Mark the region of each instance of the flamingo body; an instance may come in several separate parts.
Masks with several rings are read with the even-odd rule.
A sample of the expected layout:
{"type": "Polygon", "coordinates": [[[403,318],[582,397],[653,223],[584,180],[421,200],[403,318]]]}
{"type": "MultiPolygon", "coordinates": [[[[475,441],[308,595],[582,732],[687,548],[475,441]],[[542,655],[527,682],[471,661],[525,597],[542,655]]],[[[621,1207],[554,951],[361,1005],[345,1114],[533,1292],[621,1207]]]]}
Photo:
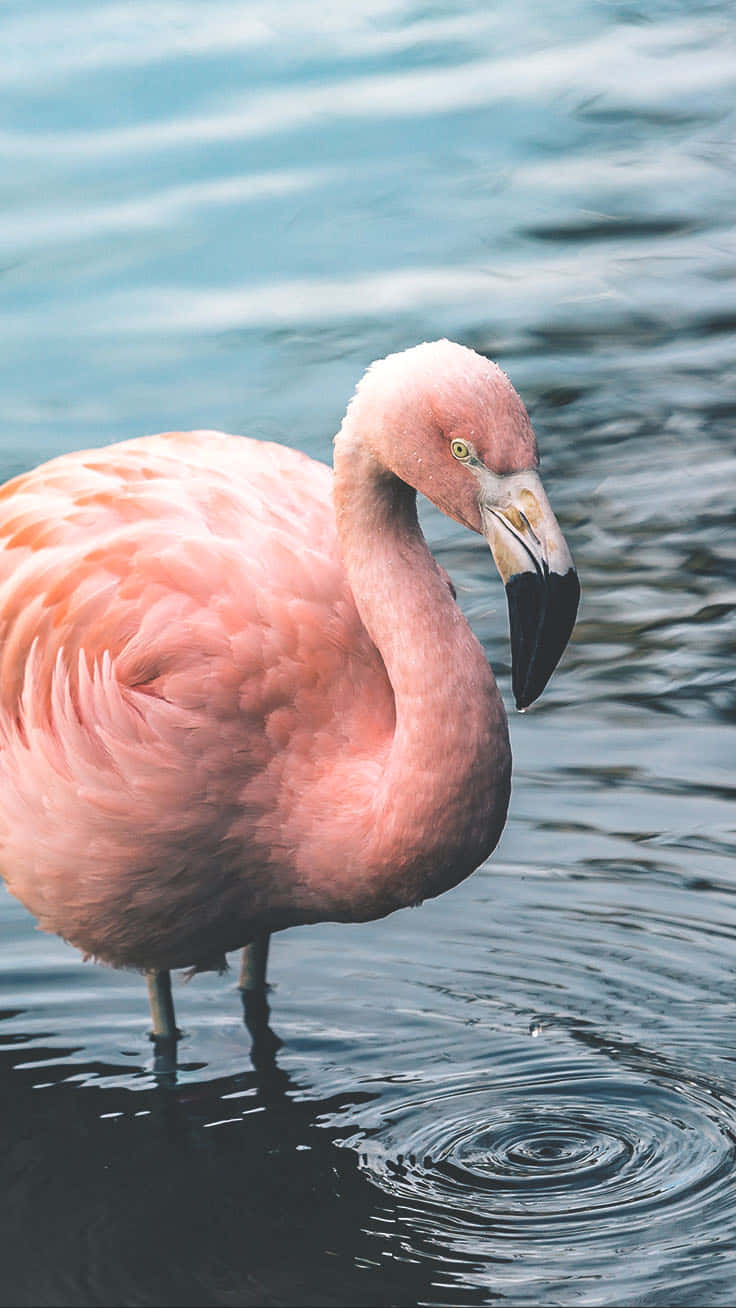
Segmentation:
{"type": "MultiPolygon", "coordinates": [[[[392,380],[392,361],[352,404],[336,444],[335,479],[328,468],[289,448],[208,431],[166,434],[61,457],[9,483],[0,491],[0,867],[9,887],[46,928],[112,965],[157,969],[218,966],[224,954],[263,933],[301,922],[373,918],[440,892],[469,874],[492,850],[503,826],[509,797],[510,754],[505,713],[491,672],[420,532],[404,463],[391,472],[378,457],[388,422],[374,406],[390,381],[401,413],[423,378],[425,391],[443,363],[456,422],[479,417],[472,398],[476,372],[507,397],[499,425],[505,476],[537,458],[524,409],[504,375],[471,352],[445,342],[407,352],[412,366],[392,380]]],[[[449,454],[430,448],[415,484],[470,527],[470,491],[449,454]]],[[[403,462],[423,462],[413,435],[403,462]]]]}
{"type": "Polygon", "coordinates": [[[333,811],[342,803],[341,753],[351,757],[350,786],[371,788],[392,727],[393,705],[382,662],[360,623],[337,549],[329,469],[290,449],[209,432],[159,436],[60,458],[9,484],[0,503],[0,731],[0,837],[4,870],[10,888],[46,926],[115,964],[199,965],[243,943],[253,922],[340,912],[340,884],[315,885],[309,860],[300,869],[298,856],[327,794],[333,811]]]}

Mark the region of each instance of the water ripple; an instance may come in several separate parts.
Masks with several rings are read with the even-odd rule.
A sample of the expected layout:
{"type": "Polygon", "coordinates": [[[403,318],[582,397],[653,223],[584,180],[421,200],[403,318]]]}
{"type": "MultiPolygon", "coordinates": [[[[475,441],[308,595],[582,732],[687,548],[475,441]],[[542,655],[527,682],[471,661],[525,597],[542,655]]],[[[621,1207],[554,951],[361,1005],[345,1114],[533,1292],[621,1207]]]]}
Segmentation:
{"type": "Polygon", "coordinates": [[[125,126],[64,133],[2,132],[0,145],[12,155],[104,155],[145,152],[249,139],[308,128],[325,116],[331,121],[393,117],[397,119],[455,113],[525,99],[536,101],[574,94],[579,99],[606,97],[607,113],[620,114],[657,105],[660,121],[680,121],[684,101],[734,84],[734,62],[727,28],[699,23],[659,24],[655,43],[645,28],[617,27],[579,42],[557,45],[552,59],[548,47],[499,58],[467,60],[438,69],[412,69],[326,82],[304,83],[297,88],[240,97],[221,113],[198,113],[125,126]],[[705,58],[691,47],[707,33],[711,44],[705,58]]]}
{"type": "Polygon", "coordinates": [[[677,1249],[694,1222],[702,1238],[717,1238],[724,1222],[733,1221],[736,1210],[733,1177],[736,1106],[698,1080],[660,1084],[623,1075],[617,1068],[604,1076],[571,1060],[541,1069],[532,1062],[485,1081],[457,1082],[408,1100],[371,1130],[360,1145],[362,1167],[377,1186],[409,1211],[417,1249],[424,1239],[461,1253],[476,1270],[483,1265],[497,1288],[512,1284],[531,1293],[537,1276],[547,1286],[563,1275],[571,1285],[577,1270],[589,1273],[592,1246],[598,1259],[614,1255],[625,1242],[631,1253],[628,1275],[631,1286],[650,1275],[651,1243],[639,1260],[637,1235],[651,1242],[655,1228],[662,1248],[677,1249]]]}

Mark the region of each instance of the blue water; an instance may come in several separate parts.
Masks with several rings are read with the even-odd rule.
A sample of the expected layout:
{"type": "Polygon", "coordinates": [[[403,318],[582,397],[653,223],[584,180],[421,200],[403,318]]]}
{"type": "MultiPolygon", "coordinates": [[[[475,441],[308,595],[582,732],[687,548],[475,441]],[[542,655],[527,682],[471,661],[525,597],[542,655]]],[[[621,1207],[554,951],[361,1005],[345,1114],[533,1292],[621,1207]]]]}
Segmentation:
{"type": "Polygon", "coordinates": [[[494,666],[509,707],[516,772],[508,827],[490,864],[444,898],[370,926],[322,926],[284,933],[272,945],[270,1019],[282,1047],[246,1031],[233,974],[174,983],[182,1040],[176,1076],[154,1065],[142,980],[85,964],[3,892],[0,900],[1,1294],[3,1304],[732,1304],[736,1273],[736,810],[734,806],[736,602],[736,29],[728,2],[400,3],[280,3],[3,0],[0,6],[0,332],[2,478],[63,451],[163,429],[211,426],[287,442],[325,460],[355,381],[372,358],[445,334],[497,358],[527,400],[542,451],[544,482],[574,552],[584,588],[580,619],[568,653],[534,712],[512,713],[504,597],[483,544],[431,509],[422,514],[426,532],[494,666]]]}

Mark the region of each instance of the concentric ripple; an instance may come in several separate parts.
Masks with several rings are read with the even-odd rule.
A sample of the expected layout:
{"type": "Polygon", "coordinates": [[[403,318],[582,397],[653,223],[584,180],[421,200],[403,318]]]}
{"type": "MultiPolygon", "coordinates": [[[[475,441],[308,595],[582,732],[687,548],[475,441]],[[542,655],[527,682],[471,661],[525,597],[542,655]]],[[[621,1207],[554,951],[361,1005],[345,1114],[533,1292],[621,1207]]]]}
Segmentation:
{"type": "Polygon", "coordinates": [[[593,1074],[581,1064],[545,1061],[543,1072],[517,1049],[516,1066],[510,1069],[508,1056],[501,1076],[492,1073],[487,1081],[445,1083],[396,1107],[364,1137],[361,1148],[362,1167],[397,1207],[403,1237],[417,1254],[446,1257],[463,1260],[465,1283],[513,1289],[516,1303],[534,1299],[540,1288],[597,1277],[599,1262],[626,1245],[630,1252],[624,1282],[632,1293],[650,1277],[653,1246],[675,1269],[695,1227],[701,1241],[718,1243],[725,1223],[732,1223],[736,1212],[733,1172],[736,1134],[736,1106],[702,1084],[683,1081],[669,1085],[611,1071],[610,1075],[593,1074]]]}
{"type": "Polygon", "coordinates": [[[607,1129],[594,1121],[587,1122],[570,1108],[549,1120],[523,1113],[512,1120],[501,1120],[479,1131],[468,1125],[444,1145],[442,1153],[432,1163],[452,1185],[462,1186],[470,1182],[477,1186],[488,1186],[522,1196],[533,1189],[536,1204],[554,1203],[568,1190],[578,1190],[583,1184],[587,1190],[602,1186],[635,1155],[635,1142],[615,1136],[613,1128],[607,1129]]]}

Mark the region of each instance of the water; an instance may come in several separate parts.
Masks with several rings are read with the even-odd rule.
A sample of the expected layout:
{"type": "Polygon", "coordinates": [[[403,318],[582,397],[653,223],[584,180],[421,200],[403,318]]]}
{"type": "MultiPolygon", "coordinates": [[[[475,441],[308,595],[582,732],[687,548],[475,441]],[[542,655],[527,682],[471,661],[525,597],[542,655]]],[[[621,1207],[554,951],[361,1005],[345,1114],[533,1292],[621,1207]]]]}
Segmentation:
{"type": "MultiPolygon", "coordinates": [[[[370,359],[443,333],[490,353],[508,370],[529,405],[543,453],[544,481],[575,555],[584,588],[579,625],[563,664],[534,712],[511,718],[516,773],[509,824],[492,862],[443,899],[370,926],[308,928],[277,937],[272,951],[272,1026],[284,1043],[275,1055],[262,1033],[251,1056],[233,975],[175,984],[183,1039],[176,1079],[154,1068],[141,979],[86,965],[4,894],[0,902],[0,1063],[3,1089],[2,1302],[18,1304],[729,1304],[736,1275],[736,902],[734,786],[736,284],[734,10],[725,0],[555,4],[281,3],[4,2],[0,81],[0,321],[3,409],[0,471],[4,477],[63,450],[172,427],[215,426],[286,441],[325,459],[352,386],[370,359]]],[[[505,604],[484,545],[431,510],[424,527],[510,699],[505,604]]]]}

